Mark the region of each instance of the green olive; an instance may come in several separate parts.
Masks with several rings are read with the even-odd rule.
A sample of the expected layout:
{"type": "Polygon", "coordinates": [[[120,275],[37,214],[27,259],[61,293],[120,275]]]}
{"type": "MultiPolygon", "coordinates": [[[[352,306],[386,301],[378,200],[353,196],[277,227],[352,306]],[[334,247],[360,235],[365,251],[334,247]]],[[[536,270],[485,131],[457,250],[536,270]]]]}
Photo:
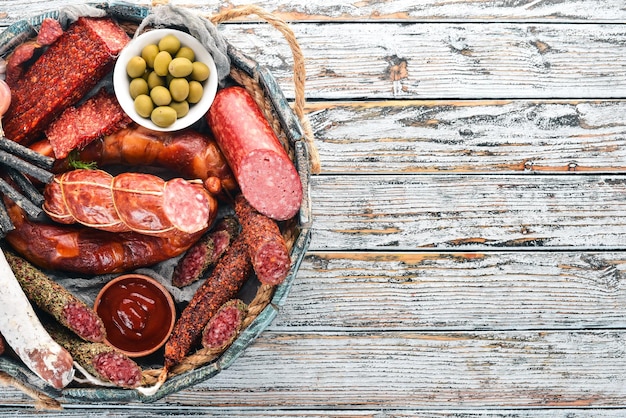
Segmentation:
{"type": "Polygon", "coordinates": [[[176,121],[177,117],[177,112],[172,107],[168,106],[159,106],[154,109],[151,114],[150,117],[153,123],[160,127],[166,127],[172,125],[176,121]]]}
{"type": "Polygon", "coordinates": [[[168,73],[168,67],[172,59],[171,54],[166,51],[160,51],[156,56],[154,60],[154,71],[160,76],[166,76],[168,73]]]}
{"type": "Polygon", "coordinates": [[[190,103],[194,104],[200,101],[201,98],[203,94],[203,87],[201,83],[197,81],[193,80],[189,82],[189,94],[187,100],[190,103]]]}
{"type": "Polygon", "coordinates": [[[189,110],[189,103],[186,101],[182,101],[180,102],[172,101],[169,106],[171,107],[175,110],[177,114],[177,118],[181,118],[187,114],[189,110]]]}
{"type": "Polygon", "coordinates": [[[185,77],[191,74],[193,68],[193,64],[189,59],[180,57],[182,58],[175,58],[171,60],[168,67],[169,73],[175,77],[185,77]]]}
{"type": "Polygon", "coordinates": [[[176,52],[175,58],[186,58],[193,62],[195,59],[195,54],[194,52],[191,48],[184,46],[182,47],[181,47],[177,53],[176,52]]]}
{"type": "Polygon", "coordinates": [[[146,61],[142,57],[138,56],[133,56],[128,62],[126,68],[127,73],[129,77],[134,78],[141,77],[146,70],[146,61]]]}
{"type": "Polygon", "coordinates": [[[147,81],[149,89],[152,89],[157,86],[165,86],[165,82],[163,78],[157,74],[155,73],[157,72],[153,71],[149,73],[147,81]]]}
{"type": "Polygon", "coordinates": [[[186,100],[189,94],[189,82],[184,78],[174,78],[169,84],[169,90],[171,94],[172,100],[180,102],[186,100]]]}
{"type": "Polygon", "coordinates": [[[143,95],[148,95],[149,89],[148,84],[144,78],[134,78],[130,83],[129,88],[130,95],[134,99],[140,95],[145,94],[143,95]]]}
{"type": "Polygon", "coordinates": [[[171,94],[167,88],[163,86],[155,86],[150,92],[150,96],[152,100],[156,106],[167,106],[172,100],[171,94]]]}
{"type": "Polygon", "coordinates": [[[192,65],[192,71],[190,76],[192,80],[200,81],[204,81],[208,78],[210,74],[210,70],[208,66],[204,63],[199,61],[195,61],[192,65]]]}
{"type": "Polygon", "coordinates": [[[141,53],[141,57],[145,60],[147,65],[150,69],[154,67],[154,60],[157,54],[160,52],[158,46],[155,44],[149,44],[151,45],[147,45],[142,49],[141,53]]]}
{"type": "Polygon", "coordinates": [[[174,55],[177,53],[181,46],[180,40],[175,36],[171,34],[168,34],[161,39],[158,43],[158,47],[160,51],[166,51],[172,55],[174,55]]]}
{"type": "Polygon", "coordinates": [[[154,107],[152,100],[148,95],[143,94],[136,97],[134,101],[134,106],[136,111],[140,116],[145,117],[150,117],[154,107]]]}

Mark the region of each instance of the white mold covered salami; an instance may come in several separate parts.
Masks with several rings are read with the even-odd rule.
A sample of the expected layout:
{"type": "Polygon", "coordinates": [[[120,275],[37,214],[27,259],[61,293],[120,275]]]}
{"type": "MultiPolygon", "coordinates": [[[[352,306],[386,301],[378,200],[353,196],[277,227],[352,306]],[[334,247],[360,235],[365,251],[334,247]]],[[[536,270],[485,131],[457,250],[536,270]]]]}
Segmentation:
{"type": "Polygon", "coordinates": [[[299,210],[302,198],[302,185],[296,169],[273,130],[250,95],[244,88],[236,86],[225,88],[219,91],[207,115],[207,120],[218,144],[239,184],[242,193],[253,207],[262,214],[279,221],[292,218],[299,210]]]}
{"type": "Polygon", "coordinates": [[[69,353],[52,339],[37,317],[31,305],[19,284],[2,251],[0,251],[0,331],[7,342],[28,368],[53,387],[57,389],[61,389],[70,383],[74,377],[73,359],[69,353]]]}

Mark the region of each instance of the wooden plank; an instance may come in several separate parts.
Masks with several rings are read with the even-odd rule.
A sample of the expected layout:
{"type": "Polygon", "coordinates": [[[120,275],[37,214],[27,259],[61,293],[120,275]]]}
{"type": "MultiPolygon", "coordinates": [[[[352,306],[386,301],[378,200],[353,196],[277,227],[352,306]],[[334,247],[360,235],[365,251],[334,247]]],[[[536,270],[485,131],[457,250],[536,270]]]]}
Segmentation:
{"type": "Polygon", "coordinates": [[[388,408],[572,408],[612,406],[623,408],[626,394],[626,335],[623,330],[595,332],[581,331],[546,332],[542,331],[510,332],[387,332],[265,333],[228,369],[221,372],[209,381],[184,392],[168,396],[167,402],[185,406],[201,403],[208,406],[249,408],[268,404],[283,408],[388,408]]]}
{"type": "Polygon", "coordinates": [[[79,409],[66,409],[60,412],[48,413],[31,409],[3,408],[3,418],[14,418],[29,417],[46,418],[50,417],[59,418],[77,417],[82,418],[95,418],[104,416],[111,418],[138,416],[148,418],[165,417],[169,418],[182,417],[216,417],[239,418],[326,418],[330,417],[347,418],[406,418],[410,417],[451,418],[553,418],[557,417],[570,418],[590,417],[599,418],[622,418],[626,413],[626,409],[601,408],[585,409],[522,409],[512,410],[504,407],[498,411],[486,409],[474,409],[470,410],[448,409],[411,410],[406,408],[390,409],[350,409],[346,408],[338,410],[291,409],[283,410],[276,408],[269,407],[243,409],[237,408],[204,408],[199,406],[156,409],[148,409],[139,407],[133,408],[91,408],[82,405],[79,409]]]}
{"type": "Polygon", "coordinates": [[[331,176],[312,176],[312,209],[314,222],[310,250],[413,250],[423,248],[475,250],[515,248],[576,249],[584,250],[622,248],[626,242],[626,180],[623,175],[512,175],[508,176],[440,175],[331,176]]]}
{"type": "Polygon", "coordinates": [[[439,172],[506,173],[535,171],[548,172],[599,171],[626,172],[626,148],[621,145],[626,134],[626,102],[619,100],[595,101],[493,101],[478,100],[470,101],[315,102],[308,105],[307,110],[315,136],[324,174],[357,172],[363,173],[420,173],[439,172]]]}
{"type": "MultiPolygon", "coordinates": [[[[291,25],[305,55],[307,66],[307,92],[309,99],[390,98],[422,99],[429,98],[471,99],[478,98],[617,98],[626,96],[626,74],[622,70],[626,65],[626,33],[622,24],[560,24],[496,23],[488,25],[473,23],[429,23],[423,24],[369,23],[326,24],[303,23],[291,25]]],[[[291,52],[281,34],[269,25],[244,25],[223,25],[223,33],[229,41],[271,70],[288,97],[293,97],[291,52]]]]}
{"type": "Polygon", "coordinates": [[[511,330],[538,329],[545,330],[626,328],[626,255],[622,252],[515,252],[489,253],[385,253],[311,252],[305,257],[286,303],[281,309],[271,328],[276,331],[291,332],[333,330],[351,331],[394,330],[443,331],[448,330],[511,330]]]}
{"type": "MultiPolygon", "coordinates": [[[[487,25],[472,23],[400,24],[382,23],[322,25],[302,23],[292,26],[306,59],[307,91],[310,100],[323,99],[439,99],[590,98],[620,98],[626,96],[626,75],[622,70],[626,64],[626,33],[623,25],[531,24],[496,23],[487,25]]],[[[292,97],[291,76],[291,55],[286,43],[276,30],[265,25],[228,25],[221,30],[230,42],[270,69],[288,95],[292,97]]]]}
{"type": "MultiPolygon", "coordinates": [[[[361,20],[381,21],[385,20],[413,22],[418,21],[498,20],[517,21],[525,20],[538,21],[623,21],[626,17],[626,13],[620,0],[607,0],[600,2],[593,0],[572,0],[567,2],[553,1],[520,0],[513,2],[505,0],[488,1],[482,0],[448,1],[430,0],[414,1],[400,0],[362,1],[342,0],[330,2],[326,0],[279,0],[257,0],[255,4],[273,13],[283,19],[291,21],[318,21],[329,22],[361,20]]],[[[22,16],[70,4],[80,3],[82,0],[55,0],[44,2],[37,0],[4,0],[0,10],[0,24],[22,16]]],[[[251,4],[251,0],[233,0],[218,4],[197,0],[170,0],[169,3],[186,7],[203,14],[212,14],[235,7],[251,4]]],[[[132,3],[149,5],[152,1],[144,0],[126,0],[132,3]]]]}

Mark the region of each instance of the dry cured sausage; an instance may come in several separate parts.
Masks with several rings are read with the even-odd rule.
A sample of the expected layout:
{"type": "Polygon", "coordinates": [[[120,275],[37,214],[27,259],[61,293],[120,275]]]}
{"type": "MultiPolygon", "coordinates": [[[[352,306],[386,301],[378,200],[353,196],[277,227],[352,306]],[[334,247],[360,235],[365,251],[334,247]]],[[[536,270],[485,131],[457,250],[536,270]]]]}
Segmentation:
{"type": "Polygon", "coordinates": [[[80,17],[28,68],[15,84],[13,101],[6,116],[4,128],[7,137],[19,143],[28,143],[34,141],[53,120],[66,108],[78,102],[88,92],[111,70],[117,55],[130,40],[125,31],[110,18],[92,18],[80,17]]]}
{"type": "Polygon", "coordinates": [[[51,144],[56,158],[65,158],[73,150],[84,146],[91,141],[104,135],[110,134],[128,126],[132,121],[124,112],[114,95],[103,88],[95,95],[87,100],[78,107],[68,107],[45,131],[46,135],[51,144]]]}
{"type": "Polygon", "coordinates": [[[225,88],[219,91],[207,115],[207,120],[218,144],[233,172],[243,194],[253,207],[265,215],[277,220],[291,219],[299,210],[303,194],[301,181],[293,163],[284,149],[275,133],[248,92],[243,87],[235,86],[225,88]]]}

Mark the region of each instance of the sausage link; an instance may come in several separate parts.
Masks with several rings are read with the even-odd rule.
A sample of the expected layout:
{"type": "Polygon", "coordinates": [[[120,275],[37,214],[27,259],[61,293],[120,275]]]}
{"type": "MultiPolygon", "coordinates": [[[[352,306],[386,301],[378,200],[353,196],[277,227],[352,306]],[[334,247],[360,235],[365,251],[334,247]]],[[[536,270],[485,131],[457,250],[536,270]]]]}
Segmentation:
{"type": "Polygon", "coordinates": [[[265,215],[277,220],[291,219],[299,210],[303,194],[302,185],[297,170],[271,127],[249,93],[242,87],[235,86],[222,89],[218,92],[212,105],[207,113],[206,118],[220,148],[227,160],[236,178],[242,193],[254,208],[265,215]]]}
{"type": "Polygon", "coordinates": [[[245,238],[252,264],[258,279],[264,284],[273,285],[280,284],[286,277],[291,266],[291,260],[287,246],[278,226],[274,220],[260,213],[252,207],[243,195],[239,194],[235,199],[235,211],[242,228],[242,234],[245,238]]]}
{"type": "Polygon", "coordinates": [[[72,225],[49,224],[30,220],[22,209],[5,198],[5,204],[15,229],[6,235],[5,239],[20,255],[42,269],[74,272],[93,275],[122,272],[155,264],[179,255],[185,251],[198,240],[202,233],[188,234],[177,234],[165,237],[151,236],[133,232],[115,233],[72,225]]]}

